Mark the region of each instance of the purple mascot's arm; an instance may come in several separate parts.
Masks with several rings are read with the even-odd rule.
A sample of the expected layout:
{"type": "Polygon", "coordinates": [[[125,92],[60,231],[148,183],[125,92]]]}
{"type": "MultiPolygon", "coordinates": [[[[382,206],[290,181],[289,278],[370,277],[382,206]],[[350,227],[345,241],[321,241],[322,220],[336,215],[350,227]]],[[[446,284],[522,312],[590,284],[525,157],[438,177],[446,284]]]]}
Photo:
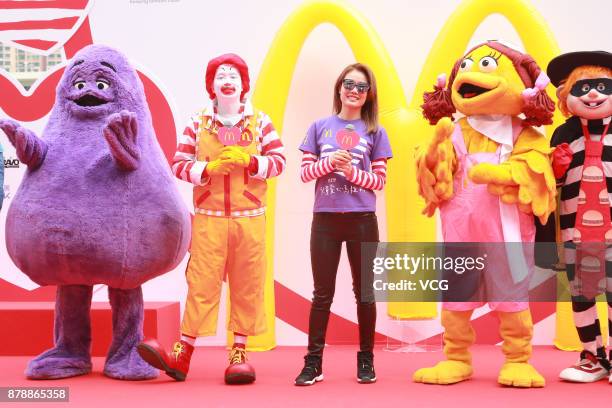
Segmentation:
{"type": "Polygon", "coordinates": [[[32,170],[37,169],[43,162],[47,152],[47,146],[45,142],[37,137],[32,131],[23,127],[18,123],[12,120],[0,120],[0,128],[7,136],[12,145],[16,148],[16,152],[18,159],[32,170]]]}
{"type": "Polygon", "coordinates": [[[110,115],[103,129],[103,134],[108,143],[110,151],[118,166],[122,169],[128,171],[132,171],[138,168],[140,160],[140,150],[136,141],[138,133],[138,129],[136,116],[133,112],[124,111],[110,115]]]}

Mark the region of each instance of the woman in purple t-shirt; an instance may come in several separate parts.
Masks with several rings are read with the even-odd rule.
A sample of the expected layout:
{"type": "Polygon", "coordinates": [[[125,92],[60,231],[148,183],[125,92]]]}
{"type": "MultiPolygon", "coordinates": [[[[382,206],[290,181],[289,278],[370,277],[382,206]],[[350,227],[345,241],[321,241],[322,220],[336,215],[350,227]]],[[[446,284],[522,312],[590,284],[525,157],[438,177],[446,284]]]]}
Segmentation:
{"type": "Polygon", "coordinates": [[[359,63],[346,66],[336,81],[334,89],[334,115],[314,122],[308,130],[300,149],[303,153],[301,172],[302,181],[307,182],[316,179],[314,211],[310,242],[312,270],[314,283],[313,300],[310,314],[308,351],[303,369],[295,381],[295,385],[311,385],[323,379],[322,368],[322,354],[325,343],[325,335],[335,288],[335,281],[343,242],[345,242],[353,279],[353,289],[356,298],[359,327],[360,347],[357,357],[358,366],[357,377],[359,383],[374,383],[376,379],[373,363],[373,351],[376,317],[376,308],[372,284],[373,273],[361,274],[361,243],[379,241],[377,218],[375,214],[376,202],[375,190],[383,190],[386,178],[386,161],[393,156],[386,131],[379,126],[376,81],[370,68],[359,63]]]}

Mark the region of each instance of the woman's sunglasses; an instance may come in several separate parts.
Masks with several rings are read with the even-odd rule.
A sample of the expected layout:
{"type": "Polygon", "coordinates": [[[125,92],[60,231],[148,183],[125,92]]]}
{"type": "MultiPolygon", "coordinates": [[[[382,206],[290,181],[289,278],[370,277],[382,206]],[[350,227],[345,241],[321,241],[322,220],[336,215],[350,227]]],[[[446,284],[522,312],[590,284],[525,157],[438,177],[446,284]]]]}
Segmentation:
{"type": "Polygon", "coordinates": [[[347,90],[352,90],[356,87],[357,88],[357,92],[362,94],[368,92],[369,88],[370,90],[370,86],[368,83],[362,82],[356,83],[354,80],[350,79],[344,79],[342,82],[343,88],[347,90]]]}

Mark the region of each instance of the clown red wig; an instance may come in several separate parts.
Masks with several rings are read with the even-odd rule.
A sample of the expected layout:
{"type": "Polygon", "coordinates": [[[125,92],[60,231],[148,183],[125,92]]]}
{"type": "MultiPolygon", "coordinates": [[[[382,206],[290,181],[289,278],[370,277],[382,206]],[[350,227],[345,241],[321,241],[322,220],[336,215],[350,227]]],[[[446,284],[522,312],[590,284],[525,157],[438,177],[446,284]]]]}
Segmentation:
{"type": "Polygon", "coordinates": [[[235,54],[231,53],[227,53],[210,60],[207,66],[205,75],[206,89],[212,101],[216,98],[213,87],[213,83],[216,72],[219,66],[224,64],[231,65],[237,69],[241,77],[242,85],[242,92],[239,99],[243,100],[244,96],[250,89],[250,81],[248,69],[246,62],[242,58],[235,54]]]}
{"type": "MultiPolygon", "coordinates": [[[[443,117],[452,117],[456,110],[451,97],[451,91],[454,80],[458,73],[461,63],[465,57],[461,57],[454,65],[446,89],[435,85],[434,92],[424,92],[424,103],[421,107],[423,111],[423,115],[431,124],[435,124],[443,117]]],[[[526,88],[532,88],[541,71],[540,68],[530,55],[522,53],[497,41],[488,41],[472,48],[464,55],[468,55],[474,50],[484,45],[488,46],[503,54],[511,60],[518,74],[526,88]]],[[[545,91],[541,89],[535,97],[525,102],[522,111],[525,116],[523,126],[538,126],[551,124],[555,108],[555,104],[545,91]]]]}

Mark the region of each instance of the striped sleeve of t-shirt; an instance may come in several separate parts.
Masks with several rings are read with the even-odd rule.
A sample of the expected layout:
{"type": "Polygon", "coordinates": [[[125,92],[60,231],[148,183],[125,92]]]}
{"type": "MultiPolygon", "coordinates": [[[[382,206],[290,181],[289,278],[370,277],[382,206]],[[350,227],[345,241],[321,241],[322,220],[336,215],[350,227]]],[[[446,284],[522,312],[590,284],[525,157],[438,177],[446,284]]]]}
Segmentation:
{"type": "Polygon", "coordinates": [[[387,159],[381,158],[382,159],[375,160],[371,163],[372,171],[370,172],[353,167],[353,171],[351,176],[348,181],[362,188],[372,190],[381,190],[384,188],[386,181],[386,175],[387,159]]]}
{"type": "MultiPolygon", "coordinates": [[[[348,181],[362,188],[373,190],[382,190],[386,182],[386,172],[387,160],[383,158],[372,162],[372,171],[370,172],[353,167],[353,173],[348,181]]],[[[319,160],[318,156],[312,153],[304,152],[302,159],[301,170],[301,181],[308,182],[317,179],[331,173],[335,170],[331,162],[331,156],[327,156],[319,160]]]]}
{"type": "Polygon", "coordinates": [[[302,159],[301,168],[301,180],[305,183],[322,177],[333,172],[334,168],[331,163],[330,156],[328,156],[320,160],[319,160],[317,155],[308,152],[304,152],[302,159]]]}

